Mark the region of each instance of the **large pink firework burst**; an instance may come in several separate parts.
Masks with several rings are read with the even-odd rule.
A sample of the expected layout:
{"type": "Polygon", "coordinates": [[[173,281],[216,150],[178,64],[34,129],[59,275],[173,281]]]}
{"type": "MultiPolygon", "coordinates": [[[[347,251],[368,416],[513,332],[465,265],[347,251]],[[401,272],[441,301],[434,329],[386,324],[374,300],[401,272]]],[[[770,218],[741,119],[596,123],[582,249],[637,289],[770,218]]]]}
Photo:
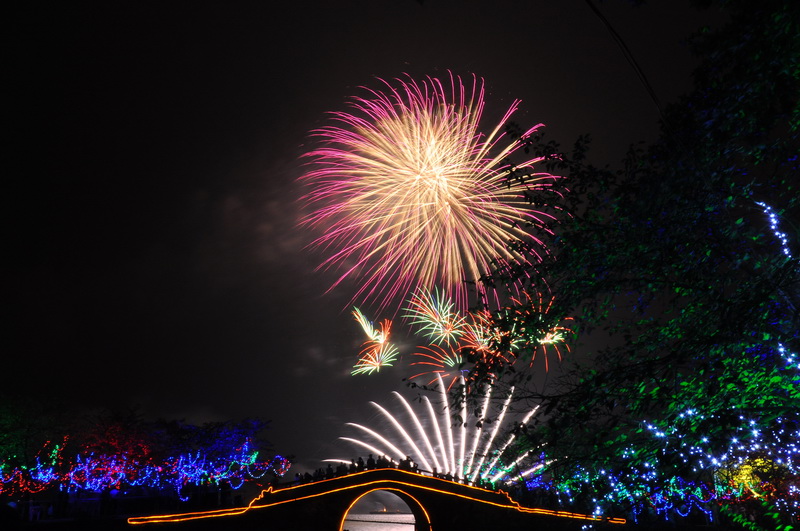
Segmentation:
{"type": "Polygon", "coordinates": [[[384,307],[395,298],[421,287],[440,285],[452,292],[459,308],[468,306],[466,280],[476,280],[499,264],[515,261],[540,259],[547,249],[538,235],[554,217],[530,206],[530,195],[554,190],[555,176],[530,169],[540,158],[525,159],[510,167],[508,160],[541,124],[525,132],[520,138],[510,139],[503,129],[520,103],[515,100],[497,125],[484,135],[479,127],[484,108],[484,83],[473,76],[471,86],[466,87],[460,78],[451,75],[448,84],[430,76],[419,82],[410,79],[380,80],[385,86],[383,91],[366,89],[367,97],[356,97],[350,103],[352,111],[332,113],[334,123],[313,132],[320,146],[305,155],[310,159],[310,168],[301,179],[311,190],[304,198],[311,210],[302,223],[324,232],[312,244],[331,253],[319,268],[337,267],[341,274],[332,287],[352,276],[361,286],[352,299],[374,300],[384,307]],[[507,245],[516,239],[529,242],[530,255],[522,256],[507,245]],[[511,169],[528,175],[523,179],[508,179],[511,169]]]}

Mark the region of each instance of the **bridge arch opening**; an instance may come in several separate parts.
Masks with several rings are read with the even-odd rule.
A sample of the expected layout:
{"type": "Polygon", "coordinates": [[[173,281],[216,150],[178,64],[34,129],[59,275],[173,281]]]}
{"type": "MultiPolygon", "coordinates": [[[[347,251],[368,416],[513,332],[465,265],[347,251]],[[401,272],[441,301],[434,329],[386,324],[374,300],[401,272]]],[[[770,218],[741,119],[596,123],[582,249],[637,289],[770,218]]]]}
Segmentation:
{"type": "Polygon", "coordinates": [[[411,531],[430,531],[431,527],[429,514],[422,504],[413,496],[400,489],[383,487],[369,490],[362,493],[352,501],[343,514],[339,526],[339,531],[355,530],[360,526],[359,522],[371,523],[364,520],[385,518],[392,514],[392,510],[400,504],[404,505],[413,516],[413,522],[409,519],[404,521],[411,523],[406,527],[411,531]],[[369,514],[367,519],[348,519],[352,514],[369,514]],[[393,503],[387,504],[390,500],[398,500],[393,503]],[[386,509],[385,513],[382,509],[386,509]]]}

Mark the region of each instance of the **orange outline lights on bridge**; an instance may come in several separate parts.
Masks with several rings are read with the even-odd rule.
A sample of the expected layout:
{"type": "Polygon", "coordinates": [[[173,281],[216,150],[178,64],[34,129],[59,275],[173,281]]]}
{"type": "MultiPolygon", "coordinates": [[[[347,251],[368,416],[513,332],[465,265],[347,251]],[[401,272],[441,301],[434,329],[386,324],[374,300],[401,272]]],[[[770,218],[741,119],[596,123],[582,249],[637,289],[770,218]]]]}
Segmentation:
{"type": "MultiPolygon", "coordinates": [[[[319,497],[344,491],[374,486],[369,492],[381,490],[398,491],[418,502],[415,497],[405,491],[402,487],[428,491],[451,496],[504,509],[512,509],[522,513],[594,521],[601,521],[613,524],[625,524],[627,520],[623,518],[609,518],[593,515],[537,508],[524,507],[512,499],[508,493],[502,490],[492,491],[439,478],[435,478],[417,473],[393,469],[380,469],[360,472],[339,477],[275,490],[271,487],[264,490],[244,508],[214,510],[210,511],[138,517],[131,517],[127,520],[129,524],[134,525],[188,521],[198,519],[240,515],[252,510],[261,509],[319,497]],[[393,479],[384,479],[370,480],[320,492],[303,494],[301,490],[331,482],[339,482],[344,479],[365,475],[375,475],[375,472],[388,471],[417,478],[422,477],[432,481],[439,481],[451,487],[458,486],[460,490],[475,491],[475,495],[462,494],[454,492],[450,489],[439,488],[393,479]],[[268,494],[276,495],[283,494],[291,495],[296,492],[296,496],[270,503],[255,505],[268,494]],[[490,493],[504,496],[507,502],[499,503],[480,498],[490,493]]],[[[430,522],[427,510],[419,503],[420,507],[430,522]]],[[[352,503],[343,516],[343,521],[352,503]]]]}

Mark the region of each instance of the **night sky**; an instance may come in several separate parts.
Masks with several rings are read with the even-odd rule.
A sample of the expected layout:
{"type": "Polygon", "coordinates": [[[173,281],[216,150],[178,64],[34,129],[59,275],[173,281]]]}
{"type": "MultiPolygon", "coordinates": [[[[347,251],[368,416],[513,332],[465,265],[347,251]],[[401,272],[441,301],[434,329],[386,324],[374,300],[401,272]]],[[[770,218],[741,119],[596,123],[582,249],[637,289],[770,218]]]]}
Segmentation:
{"type": "MultiPolygon", "coordinates": [[[[6,128],[12,138],[4,151],[4,293],[2,386],[9,396],[46,396],[77,407],[135,407],[145,415],[198,423],[255,416],[272,421],[267,437],[279,453],[297,455],[297,470],[314,469],[327,457],[342,457],[344,422],[374,419],[368,400],[391,404],[389,392],[404,389],[402,367],[372,376],[349,376],[363,337],[347,306],[357,284],[346,282],[326,295],[335,275],[313,271],[325,255],[305,248],[314,235],[296,228],[302,209],[297,178],[304,171],[299,156],[310,148],[308,132],[326,123],[326,111],[346,110],[345,101],[363,86],[380,87],[374,77],[475,75],[486,79],[487,120],[501,115],[516,97],[523,101],[514,119],[526,128],[543,121],[548,135],[569,145],[581,133],[592,133],[598,163],[617,161],[631,142],[656,138],[658,110],[604,26],[583,0],[343,0],[333,1],[146,3],[29,2],[5,21],[7,69],[6,128]]],[[[637,9],[623,1],[597,3],[631,50],[663,103],[690,89],[691,60],[684,38],[713,14],[690,11],[684,2],[656,2],[637,9]]],[[[402,326],[396,329],[403,350],[402,326]]]]}

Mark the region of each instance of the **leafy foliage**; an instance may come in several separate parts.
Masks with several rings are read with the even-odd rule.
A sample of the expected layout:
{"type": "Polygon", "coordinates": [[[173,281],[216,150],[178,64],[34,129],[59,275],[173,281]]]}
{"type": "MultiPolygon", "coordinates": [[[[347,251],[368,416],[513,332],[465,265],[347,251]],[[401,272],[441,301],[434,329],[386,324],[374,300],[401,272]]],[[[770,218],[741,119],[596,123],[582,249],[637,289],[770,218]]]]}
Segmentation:
{"type": "MultiPolygon", "coordinates": [[[[716,31],[703,30],[691,39],[702,61],[695,75],[695,90],[667,109],[661,139],[652,146],[632,146],[620,169],[599,168],[589,163],[589,137],[580,137],[570,152],[540,136],[527,147],[545,159],[549,173],[569,175],[564,205],[571,214],[557,230],[552,258],[532,268],[523,266],[497,271],[485,280],[496,284],[527,276],[535,279],[530,290],[547,288],[555,298],[554,315],[572,315],[580,341],[556,388],[530,394],[544,404],[544,413],[527,433],[531,447],[546,447],[552,475],[566,484],[578,477],[594,483],[601,498],[604,490],[625,490],[628,503],[640,505],[677,478],[692,485],[721,483],[712,472],[725,464],[738,466],[757,455],[783,460],[767,483],[771,495],[786,495],[799,466],[795,440],[800,432],[800,374],[794,354],[800,351],[800,265],[797,242],[800,170],[800,7],[797,3],[729,1],[719,2],[731,13],[728,25],[716,31]],[[777,238],[764,206],[772,208],[779,223],[794,237],[777,238]],[[634,489],[632,477],[647,478],[648,488],[634,489]]],[[[519,383],[530,375],[507,370],[505,382],[519,383]]],[[[479,379],[492,377],[479,369],[472,377],[479,379]]],[[[501,318],[496,326],[509,326],[501,318]]]]}

